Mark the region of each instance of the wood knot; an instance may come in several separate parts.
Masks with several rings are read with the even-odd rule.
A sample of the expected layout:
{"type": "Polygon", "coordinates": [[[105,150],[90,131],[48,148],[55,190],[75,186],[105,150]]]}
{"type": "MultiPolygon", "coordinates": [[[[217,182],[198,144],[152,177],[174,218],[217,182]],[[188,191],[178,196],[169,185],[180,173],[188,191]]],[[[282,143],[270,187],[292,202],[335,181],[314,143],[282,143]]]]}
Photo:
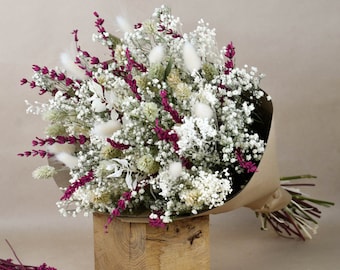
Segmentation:
{"type": "Polygon", "coordinates": [[[188,239],[187,239],[190,243],[190,245],[193,245],[194,240],[200,238],[202,235],[202,231],[200,230],[196,231],[192,236],[188,237],[188,239]]]}

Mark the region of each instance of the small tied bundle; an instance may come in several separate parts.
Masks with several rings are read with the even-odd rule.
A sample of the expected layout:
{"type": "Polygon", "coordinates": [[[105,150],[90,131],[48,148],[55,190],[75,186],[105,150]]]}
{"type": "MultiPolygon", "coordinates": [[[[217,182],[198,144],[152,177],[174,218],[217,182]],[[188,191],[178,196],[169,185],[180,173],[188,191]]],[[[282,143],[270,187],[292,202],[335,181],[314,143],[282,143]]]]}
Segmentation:
{"type": "Polygon", "coordinates": [[[46,129],[46,137],[33,139],[33,146],[44,148],[23,152],[20,156],[39,156],[48,158],[50,164],[33,171],[34,178],[54,178],[64,193],[57,205],[64,216],[75,215],[81,212],[87,214],[92,212],[109,213],[108,225],[113,218],[132,217],[146,217],[152,226],[162,227],[178,218],[227,212],[244,206],[253,209],[261,218],[264,228],[267,221],[276,231],[304,237],[315,222],[310,213],[317,211],[309,207],[304,198],[297,202],[295,194],[282,187],[278,173],[272,124],[273,114],[271,99],[260,87],[262,76],[255,67],[238,68],[235,64],[235,48],[232,42],[219,50],[215,38],[215,29],[211,29],[208,24],[200,20],[196,29],[189,33],[181,33],[181,21],[172,15],[168,7],[163,6],[155,10],[149,19],[131,26],[120,17],[117,22],[123,32],[121,39],[106,31],[103,19],[95,12],[95,25],[98,31],[92,38],[107,47],[108,54],[94,56],[80,47],[77,29],[73,32],[76,48],[76,55],[74,59],[67,54],[62,54],[63,68],[52,69],[35,65],[32,80],[22,79],[22,83],[39,90],[39,94],[51,94],[47,104],[28,104],[28,111],[42,116],[49,123],[46,129]]]}

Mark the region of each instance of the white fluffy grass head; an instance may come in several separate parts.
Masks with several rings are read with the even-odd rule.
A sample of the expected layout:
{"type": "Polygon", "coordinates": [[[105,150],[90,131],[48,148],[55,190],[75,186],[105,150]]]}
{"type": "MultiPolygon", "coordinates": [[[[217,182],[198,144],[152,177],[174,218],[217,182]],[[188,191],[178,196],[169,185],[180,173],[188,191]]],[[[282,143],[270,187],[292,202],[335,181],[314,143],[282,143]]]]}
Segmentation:
{"type": "Polygon", "coordinates": [[[85,79],[86,76],[84,71],[81,69],[74,63],[75,59],[75,58],[71,53],[67,52],[64,52],[60,54],[60,60],[63,66],[68,74],[69,75],[77,79],[81,80],[85,79]]]}
{"type": "Polygon", "coordinates": [[[214,113],[211,107],[205,103],[199,102],[195,104],[193,108],[193,115],[199,118],[204,119],[204,118],[211,119],[214,115],[214,113]]]}
{"type": "Polygon", "coordinates": [[[134,31],[133,30],[133,28],[126,18],[125,18],[121,16],[117,16],[116,18],[116,22],[119,28],[123,33],[128,32],[134,31]]]}
{"type": "Polygon", "coordinates": [[[169,174],[172,179],[175,179],[179,177],[182,173],[182,171],[183,171],[181,162],[172,162],[169,166],[169,174]]]}
{"type": "Polygon", "coordinates": [[[150,64],[160,64],[164,57],[164,50],[163,46],[159,45],[160,46],[156,46],[150,51],[149,56],[149,60],[150,64]]]}
{"type": "Polygon", "coordinates": [[[57,154],[63,152],[70,154],[73,154],[75,151],[75,145],[73,144],[63,143],[65,144],[54,143],[53,145],[49,145],[47,148],[49,152],[53,154],[57,154]]]}
{"type": "Polygon", "coordinates": [[[95,98],[92,102],[92,107],[95,112],[104,112],[106,110],[106,106],[102,101],[100,98],[95,98]]]}
{"type": "Polygon", "coordinates": [[[94,135],[105,138],[108,138],[112,136],[114,132],[121,129],[121,124],[119,121],[115,120],[109,120],[109,121],[95,125],[92,131],[94,135]]]}
{"type": "Polygon", "coordinates": [[[191,43],[187,42],[186,42],[183,47],[183,57],[184,63],[189,72],[192,73],[199,70],[201,67],[201,62],[200,58],[197,53],[194,47],[191,43]]]}
{"type": "Polygon", "coordinates": [[[55,155],[56,159],[64,164],[71,169],[72,169],[78,165],[78,161],[77,157],[74,156],[70,154],[65,152],[62,152],[55,155]]]}

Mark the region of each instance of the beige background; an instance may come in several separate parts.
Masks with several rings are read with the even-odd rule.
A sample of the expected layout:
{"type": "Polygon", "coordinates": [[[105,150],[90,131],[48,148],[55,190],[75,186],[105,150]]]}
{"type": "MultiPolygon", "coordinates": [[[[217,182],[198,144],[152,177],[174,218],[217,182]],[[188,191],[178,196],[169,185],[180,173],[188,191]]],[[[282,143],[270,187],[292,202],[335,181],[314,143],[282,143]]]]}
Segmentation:
{"type": "MultiPolygon", "coordinates": [[[[259,223],[251,211],[244,209],[212,217],[211,221],[212,269],[314,269],[338,269],[340,249],[339,219],[340,165],[340,129],[339,125],[340,107],[340,26],[340,1],[288,0],[232,1],[228,0],[190,1],[177,0],[164,2],[171,6],[175,15],[181,17],[184,31],[191,31],[201,17],[217,29],[218,40],[221,47],[232,40],[236,46],[238,67],[244,64],[254,65],[267,75],[262,85],[273,97],[275,106],[277,139],[281,175],[312,173],[317,175],[317,189],[306,189],[309,193],[321,198],[335,201],[337,205],[324,211],[319,232],[312,241],[304,242],[279,238],[272,232],[259,231],[259,223]]],[[[25,113],[24,99],[32,101],[39,99],[34,90],[19,86],[20,79],[31,75],[31,63],[53,67],[59,64],[59,54],[72,44],[71,30],[79,28],[82,47],[93,51],[100,47],[91,43],[91,35],[94,31],[92,11],[97,11],[107,19],[106,27],[114,32],[114,18],[118,15],[126,16],[133,23],[147,18],[162,1],[67,0],[50,1],[44,0],[1,0],[0,19],[1,34],[0,53],[1,150],[0,199],[0,258],[14,257],[3,239],[9,240],[24,263],[37,265],[44,261],[62,270],[81,269],[93,269],[92,222],[90,218],[62,218],[54,205],[60,194],[52,181],[41,182],[31,179],[31,171],[43,161],[38,158],[28,159],[16,157],[16,153],[29,149],[31,139],[42,134],[43,124],[39,119],[25,113]]]]}

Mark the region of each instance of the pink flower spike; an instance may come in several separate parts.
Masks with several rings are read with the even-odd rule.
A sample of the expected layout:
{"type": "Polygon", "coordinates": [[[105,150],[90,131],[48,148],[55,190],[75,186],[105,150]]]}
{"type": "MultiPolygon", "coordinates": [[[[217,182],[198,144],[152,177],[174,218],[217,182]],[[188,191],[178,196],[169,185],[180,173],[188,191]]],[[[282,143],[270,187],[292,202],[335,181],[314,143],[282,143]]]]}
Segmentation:
{"type": "Polygon", "coordinates": [[[72,33],[74,36],[74,41],[77,42],[79,41],[78,36],[78,31],[76,28],[75,31],[74,29],[72,33]]]}
{"type": "Polygon", "coordinates": [[[60,81],[66,80],[65,79],[66,77],[64,73],[62,73],[58,75],[57,79],[60,81]]]}
{"type": "Polygon", "coordinates": [[[46,93],[48,91],[44,89],[40,89],[39,94],[40,95],[42,95],[46,93]]]}
{"type": "Polygon", "coordinates": [[[179,147],[177,143],[179,139],[177,134],[173,131],[169,130],[163,130],[162,127],[159,126],[159,119],[156,119],[155,122],[155,126],[154,130],[159,140],[163,140],[169,142],[171,142],[175,151],[177,152],[179,149],[179,147]]]}
{"type": "Polygon", "coordinates": [[[124,150],[129,148],[131,146],[120,143],[118,143],[109,138],[107,138],[107,142],[111,144],[110,145],[114,148],[121,150],[124,150]]]}
{"type": "Polygon", "coordinates": [[[135,27],[133,28],[138,29],[142,27],[142,23],[138,23],[133,26],[135,27]]]}
{"type": "MultiPolygon", "coordinates": [[[[98,18],[95,23],[96,26],[98,27],[102,25],[103,25],[104,21],[104,19],[100,18],[98,18]]],[[[101,28],[99,29],[103,30],[105,29],[101,28]]]]}
{"type": "Polygon", "coordinates": [[[234,47],[232,42],[230,42],[227,46],[226,48],[225,55],[228,59],[226,63],[225,64],[225,74],[229,74],[230,72],[234,67],[234,63],[233,58],[235,55],[235,47],[234,47]]]}
{"type": "Polygon", "coordinates": [[[225,67],[229,69],[233,69],[234,65],[233,61],[229,60],[225,63],[225,67]]]}
{"type": "Polygon", "coordinates": [[[21,85],[23,85],[29,82],[28,81],[26,78],[22,78],[20,82],[21,85]]]}
{"type": "Polygon", "coordinates": [[[41,70],[41,69],[38,65],[34,65],[33,64],[32,69],[37,72],[41,70]]]}
{"type": "Polygon", "coordinates": [[[119,201],[118,199],[117,207],[118,205],[117,209],[118,208],[122,211],[124,211],[126,208],[126,204],[124,199],[120,199],[119,201]]]}
{"type": "Polygon", "coordinates": [[[167,91],[165,90],[161,90],[160,93],[160,95],[162,99],[162,104],[164,108],[165,111],[169,112],[173,119],[176,123],[182,123],[182,118],[180,117],[178,112],[170,106],[170,105],[167,98],[167,91]]]}
{"type": "Polygon", "coordinates": [[[105,227],[105,232],[108,233],[108,227],[111,222],[112,222],[113,218],[113,217],[111,214],[108,218],[106,223],[104,227],[105,227]]]}
{"type": "Polygon", "coordinates": [[[30,81],[30,86],[32,89],[36,87],[36,84],[33,80],[31,83],[30,81]]]}
{"type": "Polygon", "coordinates": [[[83,135],[79,135],[79,136],[78,140],[81,145],[85,143],[87,141],[87,137],[83,135]]]}
{"type": "Polygon", "coordinates": [[[155,219],[153,219],[149,218],[149,222],[150,226],[158,228],[165,228],[166,226],[164,222],[158,217],[155,219]]]}
{"type": "Polygon", "coordinates": [[[74,63],[77,64],[81,64],[81,61],[79,57],[76,57],[74,63]]]}
{"type": "Polygon", "coordinates": [[[47,75],[49,72],[48,68],[45,66],[41,69],[42,73],[42,74],[47,75]]]}
{"type": "Polygon", "coordinates": [[[66,86],[69,86],[73,84],[73,80],[69,78],[66,78],[65,83],[66,86]]]}
{"type": "Polygon", "coordinates": [[[82,51],[82,52],[85,58],[86,57],[90,57],[90,54],[86,51],[82,51]]]}
{"type": "Polygon", "coordinates": [[[91,63],[92,65],[97,64],[99,64],[100,63],[99,58],[95,57],[92,57],[91,59],[91,63]]]}
{"type": "Polygon", "coordinates": [[[94,178],[94,173],[91,171],[90,170],[87,174],[80,178],[69,186],[66,190],[64,194],[61,198],[60,200],[66,200],[70,198],[75,191],[79,188],[83,186],[87,183],[92,181],[94,178]]]}
{"type": "Polygon", "coordinates": [[[232,59],[234,57],[235,53],[235,47],[234,47],[232,42],[230,42],[227,46],[226,50],[225,55],[227,58],[232,59]]]}
{"type": "Polygon", "coordinates": [[[127,191],[129,192],[124,192],[122,195],[122,196],[125,200],[130,201],[132,196],[131,191],[127,191]]]}
{"type": "Polygon", "coordinates": [[[47,157],[51,157],[53,155],[44,150],[33,150],[31,151],[26,151],[23,153],[16,154],[19,156],[24,157],[34,156],[32,157],[39,156],[43,158],[47,156],[47,157]]]}
{"type": "Polygon", "coordinates": [[[113,217],[117,217],[120,216],[121,213],[120,212],[118,208],[115,208],[111,213],[111,214],[113,217]]]}
{"type": "Polygon", "coordinates": [[[57,75],[56,71],[52,69],[50,72],[50,77],[53,79],[57,78],[58,75],[57,75]]]}
{"type": "Polygon", "coordinates": [[[247,170],[247,173],[252,173],[257,172],[257,165],[250,161],[245,161],[242,155],[242,153],[240,149],[237,149],[236,152],[236,156],[239,163],[241,167],[247,170]]]}

